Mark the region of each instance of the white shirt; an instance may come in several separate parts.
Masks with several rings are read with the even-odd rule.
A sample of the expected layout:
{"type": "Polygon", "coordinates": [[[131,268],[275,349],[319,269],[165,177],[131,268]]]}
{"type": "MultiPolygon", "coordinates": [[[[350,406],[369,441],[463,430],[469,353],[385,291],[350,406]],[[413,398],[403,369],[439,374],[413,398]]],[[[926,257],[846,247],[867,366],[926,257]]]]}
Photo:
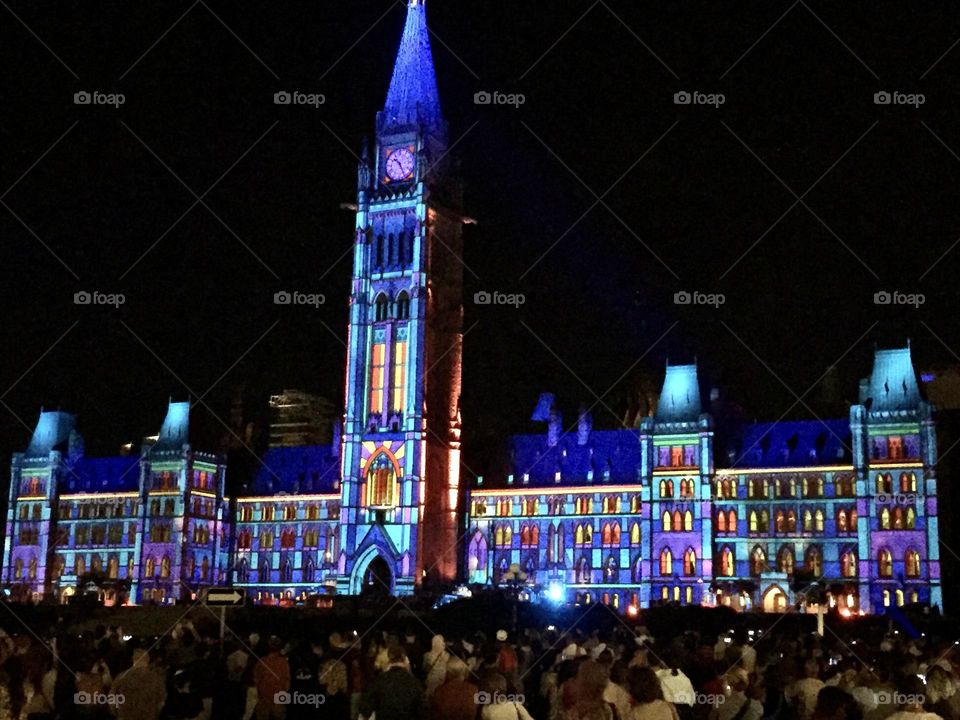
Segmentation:
{"type": "Polygon", "coordinates": [[[500,703],[494,703],[484,706],[481,715],[482,720],[534,720],[531,716],[521,704],[510,702],[502,702],[500,703]]]}

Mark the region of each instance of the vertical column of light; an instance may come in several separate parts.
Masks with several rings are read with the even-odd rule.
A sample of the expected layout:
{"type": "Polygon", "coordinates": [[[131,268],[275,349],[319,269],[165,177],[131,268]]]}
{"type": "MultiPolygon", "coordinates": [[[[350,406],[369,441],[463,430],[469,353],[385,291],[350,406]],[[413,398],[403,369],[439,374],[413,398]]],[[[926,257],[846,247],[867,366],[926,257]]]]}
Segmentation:
{"type": "Polygon", "coordinates": [[[13,566],[12,549],[16,500],[22,478],[21,468],[23,459],[22,453],[15,453],[11,459],[10,480],[8,491],[8,498],[6,524],[6,530],[4,540],[3,567],[3,579],[5,584],[11,583],[13,566]]]}

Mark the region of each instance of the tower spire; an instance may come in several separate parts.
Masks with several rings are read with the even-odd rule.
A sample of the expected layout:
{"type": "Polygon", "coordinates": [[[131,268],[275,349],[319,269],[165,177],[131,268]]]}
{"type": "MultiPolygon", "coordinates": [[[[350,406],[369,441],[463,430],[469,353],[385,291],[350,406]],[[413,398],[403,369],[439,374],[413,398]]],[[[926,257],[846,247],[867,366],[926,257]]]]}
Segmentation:
{"type": "Polygon", "coordinates": [[[425,0],[409,0],[406,21],[384,108],[385,119],[388,125],[406,125],[421,122],[432,127],[442,122],[439,98],[426,18],[425,0]]]}

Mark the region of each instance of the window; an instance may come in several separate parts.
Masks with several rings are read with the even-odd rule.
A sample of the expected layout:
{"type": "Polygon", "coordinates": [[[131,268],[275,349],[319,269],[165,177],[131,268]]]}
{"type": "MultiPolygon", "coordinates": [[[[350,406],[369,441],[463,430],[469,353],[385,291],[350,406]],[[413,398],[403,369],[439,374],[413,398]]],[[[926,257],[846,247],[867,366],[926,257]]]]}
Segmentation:
{"type": "Polygon", "coordinates": [[[888,454],[888,458],[892,460],[903,459],[903,438],[899,436],[891,436],[887,438],[888,454]]]}
{"type": "Polygon", "coordinates": [[[759,531],[758,517],[756,511],[751,511],[749,515],[749,533],[755,533],[759,531]]]}
{"type": "Polygon", "coordinates": [[[812,546],[807,549],[805,556],[805,567],[816,577],[822,576],[823,568],[822,554],[818,546],[812,546]]]}
{"type": "Polygon", "coordinates": [[[275,517],[275,508],[271,505],[265,505],[261,511],[261,521],[273,521],[275,517]]]}
{"type": "Polygon", "coordinates": [[[684,454],[682,446],[675,446],[670,448],[670,464],[674,467],[682,467],[684,464],[684,454]]]}
{"type": "Polygon", "coordinates": [[[880,516],[880,525],[881,529],[891,529],[891,519],[890,512],[888,508],[884,507],[881,511],[880,516]]]}
{"type": "Polygon", "coordinates": [[[147,578],[152,578],[156,573],[156,563],[155,558],[151,557],[146,560],[144,576],[147,578]]]}
{"type": "Polygon", "coordinates": [[[893,575],[893,568],[892,555],[889,549],[883,548],[878,552],[878,573],[881,578],[891,578],[893,575]]]}
{"type": "Polygon", "coordinates": [[[395,413],[403,413],[405,404],[406,377],[407,369],[407,340],[396,340],[393,345],[391,399],[391,411],[395,413]]]}
{"type": "Polygon", "coordinates": [[[853,477],[844,475],[839,477],[836,482],[837,482],[836,495],[844,497],[853,497],[855,494],[855,483],[853,477]]]}
{"type": "Polygon", "coordinates": [[[733,576],[735,573],[735,563],[733,551],[730,547],[724,547],[721,552],[720,557],[720,574],[724,576],[733,576]]]}
{"type": "Polygon", "coordinates": [[[851,549],[843,553],[841,557],[841,573],[843,577],[851,578],[857,576],[857,571],[856,556],[854,551],[851,549]]]}
{"type": "Polygon", "coordinates": [[[727,512],[727,523],[726,521],[727,532],[732,533],[737,533],[737,514],[735,510],[732,509],[727,512]]]}
{"type": "Polygon", "coordinates": [[[640,526],[636,523],[634,523],[631,528],[630,535],[630,539],[631,545],[639,545],[641,541],[640,526]]]}
{"type": "Polygon", "coordinates": [[[581,558],[577,565],[576,577],[579,584],[587,584],[591,582],[591,571],[589,561],[585,558],[581,558]]]}
{"type": "Polygon", "coordinates": [[[764,550],[759,546],[755,547],[751,555],[751,561],[750,565],[751,569],[751,575],[758,576],[766,570],[766,556],[764,550]]]}
{"type": "Polygon", "coordinates": [[[385,321],[388,317],[389,304],[385,295],[381,294],[376,298],[375,305],[375,321],[380,322],[385,321]]]}
{"type": "Polygon", "coordinates": [[[918,578],[920,575],[920,556],[918,552],[914,550],[907,550],[905,556],[905,575],[910,578],[918,578]]]}
{"type": "Polygon", "coordinates": [[[813,532],[813,514],[809,509],[805,509],[803,515],[803,530],[806,532],[813,532]]]}
{"type": "Polygon", "coordinates": [[[388,508],[395,506],[396,472],[392,461],[386,454],[381,452],[370,462],[367,474],[367,505],[372,508],[388,508]]]}
{"type": "Polygon", "coordinates": [[[259,538],[259,549],[272,549],[273,545],[274,539],[273,533],[269,531],[263,531],[259,538]]]}
{"type": "Polygon", "coordinates": [[[891,494],[893,490],[892,476],[889,474],[878,474],[876,478],[876,494],[891,494]]]}
{"type": "Polygon", "coordinates": [[[383,342],[373,344],[371,354],[370,374],[369,405],[369,413],[373,415],[382,414],[384,409],[385,351],[386,346],[383,342]]]}
{"type": "Polygon", "coordinates": [[[240,511],[239,513],[241,522],[248,522],[252,521],[253,512],[251,506],[245,504],[240,507],[240,511]]]}
{"type": "Polygon", "coordinates": [[[238,549],[251,549],[252,535],[249,530],[243,530],[238,533],[237,539],[237,543],[238,549]]]}
{"type": "Polygon", "coordinates": [[[777,564],[779,571],[788,575],[792,575],[794,571],[795,557],[792,549],[788,546],[783,546],[778,553],[777,564]]]}
{"type": "Polygon", "coordinates": [[[913,473],[902,473],[900,477],[900,486],[901,492],[908,493],[913,493],[917,492],[917,484],[916,475],[913,473]]]}
{"type": "Polygon", "coordinates": [[[660,481],[660,498],[672,498],[674,488],[672,480],[664,479],[660,481]]]}
{"type": "Polygon", "coordinates": [[[689,576],[696,575],[696,553],[692,547],[685,550],[683,563],[684,571],[684,575],[689,576]]]}
{"type": "Polygon", "coordinates": [[[281,549],[291,549],[295,547],[296,543],[296,532],[290,528],[281,532],[281,549]]]}
{"type": "Polygon", "coordinates": [[[673,559],[671,550],[668,548],[664,548],[660,554],[659,565],[660,575],[665,576],[673,575],[673,559]]]}
{"type": "Polygon", "coordinates": [[[295,504],[290,503],[284,506],[284,520],[291,521],[297,519],[297,508],[295,504]]]}
{"type": "Polygon", "coordinates": [[[401,320],[405,320],[409,319],[410,311],[410,301],[409,297],[405,292],[401,292],[398,296],[396,301],[397,313],[397,319],[401,320]]]}
{"type": "Polygon", "coordinates": [[[664,511],[662,518],[662,530],[667,532],[672,531],[673,527],[672,521],[672,517],[669,511],[664,511]]]}
{"type": "Polygon", "coordinates": [[[750,481],[749,490],[749,497],[756,498],[767,498],[767,485],[765,480],[761,479],[754,479],[750,481]]]}
{"type": "MultiPolygon", "coordinates": [[[[686,498],[693,498],[695,487],[693,479],[685,479],[680,481],[680,496],[686,498]]],[[[724,483],[729,484],[729,480],[725,480],[724,483]]]]}
{"type": "MultiPolygon", "coordinates": [[[[688,532],[693,530],[693,516],[690,510],[686,510],[684,514],[683,525],[684,531],[688,531],[688,532]]],[[[734,527],[736,523],[735,520],[735,512],[734,515],[734,527]]]]}

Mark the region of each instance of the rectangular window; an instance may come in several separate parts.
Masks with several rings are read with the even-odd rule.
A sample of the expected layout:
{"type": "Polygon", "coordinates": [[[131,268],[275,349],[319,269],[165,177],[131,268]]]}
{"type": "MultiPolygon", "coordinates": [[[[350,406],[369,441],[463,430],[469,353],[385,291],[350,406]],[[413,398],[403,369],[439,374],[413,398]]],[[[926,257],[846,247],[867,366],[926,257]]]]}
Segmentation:
{"type": "Polygon", "coordinates": [[[391,412],[401,413],[404,409],[404,400],[406,385],[406,379],[407,341],[395,341],[392,362],[393,370],[392,368],[391,412]]]}
{"type": "Polygon", "coordinates": [[[375,343],[372,348],[371,359],[370,379],[369,414],[382,414],[384,398],[385,348],[385,343],[375,343]]]}

